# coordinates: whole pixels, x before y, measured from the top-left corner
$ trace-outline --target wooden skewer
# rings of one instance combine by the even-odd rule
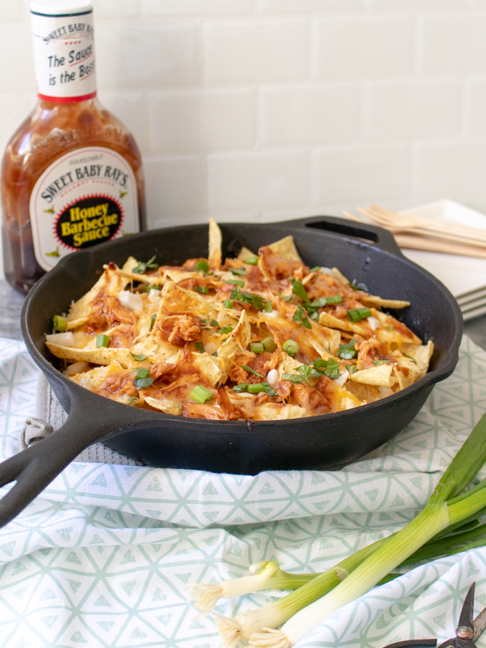
[[[433,221],[418,217],[399,214],[381,207],[373,204],[367,210],[387,219],[390,225],[404,227],[415,227],[432,232],[439,236],[443,234],[453,235],[458,239],[470,240],[476,244],[479,240],[486,243],[486,229],[475,228],[449,223]]]
[[[412,249],[464,256],[469,256],[479,258],[486,258],[486,249],[475,245],[450,242],[441,240],[420,234],[421,235],[411,234],[393,234],[398,245],[406,249]],[[347,211],[343,211],[343,214],[353,221],[366,224],[365,221]]]
[[[421,250],[449,254],[482,258],[486,259],[486,249],[467,244],[453,243],[443,241],[422,236],[398,234],[393,236],[399,246],[408,249]]]
[[[406,235],[413,234],[424,236],[428,236],[448,241],[453,241],[454,243],[461,242],[467,245],[472,245],[486,249],[486,240],[482,240],[477,238],[461,237],[456,234],[451,233],[447,231],[427,230],[421,227],[409,226],[403,225],[399,222],[391,222],[387,219],[380,216],[366,209],[358,208],[359,212],[366,216],[371,220],[384,227],[395,234],[402,234]]]

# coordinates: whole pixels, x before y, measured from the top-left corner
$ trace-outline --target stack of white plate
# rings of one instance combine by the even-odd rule
[[[451,292],[456,298],[461,309],[465,322],[486,313],[486,259],[471,257],[403,249],[403,255],[425,268],[440,280]],[[486,215],[480,213],[449,200],[441,200],[436,202],[403,211],[402,213],[421,217],[433,220],[478,228],[486,230]]]

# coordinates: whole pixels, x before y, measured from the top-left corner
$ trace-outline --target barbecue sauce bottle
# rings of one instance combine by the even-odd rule
[[[5,274],[9,284],[25,294],[38,279],[65,255],[117,237],[139,231],[145,224],[145,198],[141,156],[133,137],[123,124],[98,102],[96,92],[92,7],[90,0],[33,0],[31,10],[38,98],[36,106],[10,139],[2,161],[1,193],[3,216],[2,232]]]

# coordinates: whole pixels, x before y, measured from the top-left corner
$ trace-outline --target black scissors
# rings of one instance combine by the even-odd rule
[[[403,641],[387,645],[383,648],[427,648],[431,647],[442,648],[477,648],[475,641],[478,639],[486,627],[486,607],[481,611],[477,617],[473,620],[474,603],[475,583],[473,582],[466,596],[461,612],[455,637],[447,640],[437,646],[437,639],[413,640]]]

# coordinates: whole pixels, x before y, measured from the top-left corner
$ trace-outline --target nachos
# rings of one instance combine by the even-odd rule
[[[425,344],[407,326],[382,309],[403,309],[411,305],[406,301],[380,298],[356,287],[337,268],[307,267],[290,236],[253,252],[244,247],[236,258],[223,259],[221,231],[215,221],[210,220],[208,258],[189,259],[181,266],[158,265],[155,257],[145,261],[130,257],[121,268],[110,262],[91,290],[71,305],[68,315],[54,316],[54,333],[47,336],[46,344],[53,355],[65,361],[64,373],[73,381],[94,392],[121,403],[178,416],[216,420],[282,420],[320,415],[353,408],[389,396],[411,385],[426,374],[433,349],[432,340]]]

